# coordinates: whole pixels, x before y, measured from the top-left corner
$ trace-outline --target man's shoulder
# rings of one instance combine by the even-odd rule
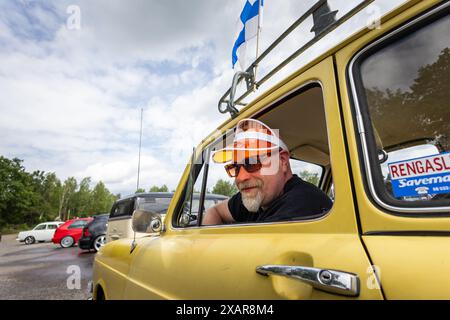
[[[296,175],[293,175],[291,179],[287,182],[285,188],[285,192],[288,193],[292,191],[295,192],[317,192],[322,193],[322,191],[315,185],[309,182],[302,179]]]
[[[310,210],[314,211],[319,212],[325,209],[329,209],[332,205],[331,199],[318,187],[311,183],[306,181],[295,175],[294,175],[289,182],[289,184],[286,189],[284,200],[284,202],[288,202],[290,207],[295,210],[299,210],[300,209],[309,211]]]

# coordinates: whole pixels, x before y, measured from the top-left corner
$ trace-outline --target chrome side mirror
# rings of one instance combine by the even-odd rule
[[[179,222],[182,227],[184,227],[188,226],[190,221],[190,217],[188,213],[183,213],[180,217],[180,222]]]
[[[133,231],[141,233],[157,233],[161,232],[162,228],[161,214],[143,210],[139,209],[133,212],[132,219],[132,225]]]
[[[378,152],[378,159],[380,164],[381,164],[387,161],[389,156],[388,157],[388,153],[383,149],[379,149]]]

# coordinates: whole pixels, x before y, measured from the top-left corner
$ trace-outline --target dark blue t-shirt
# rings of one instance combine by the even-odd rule
[[[229,199],[228,206],[232,216],[236,222],[272,222],[279,221],[300,220],[308,217],[326,213],[332,206],[332,202],[327,195],[314,185],[301,179],[296,174],[291,179],[287,181],[284,187],[282,195],[272,201],[265,210],[261,208],[255,213],[249,212],[242,203],[241,193],[239,192]]]

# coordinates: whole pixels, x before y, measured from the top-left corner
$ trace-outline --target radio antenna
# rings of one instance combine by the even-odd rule
[[[136,192],[139,188],[139,183],[140,173],[140,169],[141,151],[141,147],[142,135],[142,131],[143,113],[143,108],[141,108],[141,112],[140,127],[140,131],[139,148],[138,165],[137,183]]]

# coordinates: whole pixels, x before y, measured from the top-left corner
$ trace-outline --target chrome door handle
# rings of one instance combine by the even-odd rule
[[[256,267],[256,272],[264,276],[275,275],[282,276],[295,279],[308,284],[317,289],[328,292],[348,296],[358,296],[360,291],[359,277],[355,274],[341,271],[300,266],[270,265],[265,265]]]

